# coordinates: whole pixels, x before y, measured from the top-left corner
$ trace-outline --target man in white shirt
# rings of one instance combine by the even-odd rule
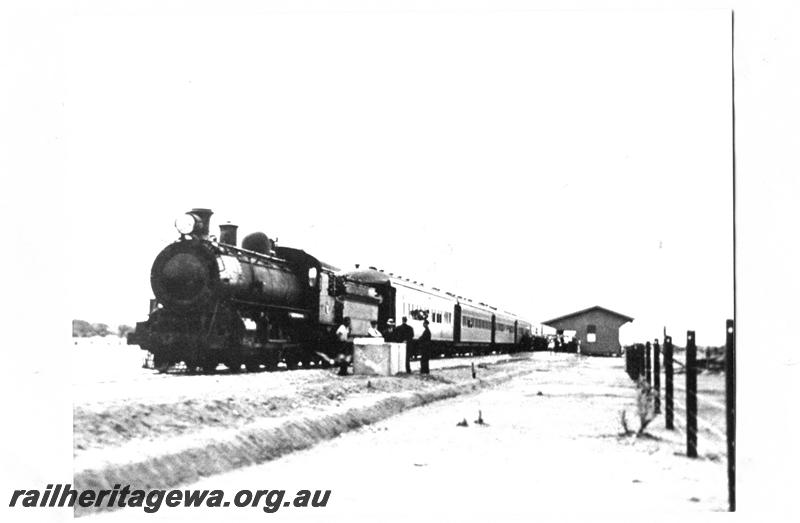
[[[351,321],[349,317],[343,317],[343,323],[337,328],[336,334],[338,341],[343,342],[347,342],[349,338],[350,332],[350,327]]]
[[[339,354],[337,358],[337,363],[339,367],[339,376],[346,376],[349,363],[348,359],[346,355],[347,351],[350,332],[350,327],[351,321],[349,317],[344,317],[343,322],[338,328],[336,332],[336,336],[339,343]]]

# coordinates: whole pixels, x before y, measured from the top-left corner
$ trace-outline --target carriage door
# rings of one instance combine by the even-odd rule
[[[461,341],[461,307],[458,303],[454,305],[453,324],[453,340],[456,344]]]
[[[382,298],[382,302],[379,306],[378,315],[378,319],[379,329],[385,329],[387,320],[391,318],[396,321],[400,318],[395,318],[396,289],[389,284],[383,286],[377,287]]]
[[[495,314],[492,314],[491,319],[491,345],[495,344],[496,323],[496,318]]]
[[[518,320],[515,320],[514,325],[514,343],[517,344],[519,339]]]

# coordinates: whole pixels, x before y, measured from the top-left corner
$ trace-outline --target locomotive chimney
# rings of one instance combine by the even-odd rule
[[[203,239],[207,239],[209,234],[210,218],[214,212],[212,210],[203,208],[195,208],[189,211],[200,219],[200,223],[196,232],[199,237]]]
[[[238,226],[231,223],[226,223],[219,226],[220,230],[220,243],[227,244],[233,246],[237,246],[237,232]]]

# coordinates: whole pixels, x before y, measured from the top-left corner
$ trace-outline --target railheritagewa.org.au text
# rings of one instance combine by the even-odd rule
[[[72,507],[109,509],[120,508],[140,508],[149,513],[155,513],[163,507],[210,507],[261,508],[264,512],[273,513],[282,508],[295,508],[326,507],[330,499],[331,490],[299,490],[293,494],[289,494],[284,490],[240,490],[231,498],[227,498],[223,490],[171,489],[172,490],[154,489],[149,490],[133,489],[128,485],[115,485],[113,489],[96,490],[92,489],[74,490],[71,484],[48,484],[44,490],[13,490],[8,507],[29,508],[43,508]]]

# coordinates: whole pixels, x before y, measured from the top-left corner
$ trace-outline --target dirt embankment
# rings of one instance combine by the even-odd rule
[[[84,451],[120,445],[136,439],[156,439],[182,435],[208,428],[229,428],[247,425],[259,419],[291,416],[340,406],[343,402],[358,397],[378,397],[383,394],[411,391],[425,391],[444,384],[451,384],[471,379],[471,370],[467,368],[438,370],[434,376],[404,375],[393,377],[336,376],[333,371],[307,372],[307,380],[301,385],[279,389],[269,388],[259,391],[250,386],[238,391],[233,380],[227,380],[233,386],[227,391],[218,391],[189,398],[177,398],[173,402],[139,400],[128,403],[115,402],[105,407],[94,405],[86,407],[76,404],[73,415],[74,452],[76,456]],[[484,378],[501,372],[505,366],[483,366],[479,369]],[[180,388],[182,379],[176,377],[175,386]],[[265,381],[270,380],[271,374],[261,374]]]
[[[107,403],[96,401],[74,407],[74,485],[78,488],[108,489],[117,484],[127,484],[134,488],[168,488],[240,467],[270,460],[420,405],[489,387],[541,368],[542,364],[531,354],[492,363],[477,363],[475,379],[469,365],[435,369],[429,377],[416,374],[391,377],[337,376],[334,371],[297,371],[278,376],[268,373],[237,380],[235,375],[221,381],[201,383],[217,384],[203,393],[168,401],[163,395],[138,397],[126,402],[115,399]],[[548,366],[575,364],[570,358]],[[263,390],[256,386],[256,380],[263,380]]]

